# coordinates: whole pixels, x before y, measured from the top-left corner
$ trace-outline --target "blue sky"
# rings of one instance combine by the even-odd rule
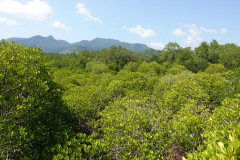
[[[110,38],[131,43],[143,43],[149,46],[157,49],[161,49],[169,42],[176,42],[183,47],[193,47],[197,46],[203,41],[211,42],[213,38],[221,44],[234,43],[240,46],[240,22],[239,18],[240,14],[240,0],[203,0],[199,1],[195,0],[67,0],[0,0],[0,39],[4,39],[12,37],[22,37],[27,38],[36,35],[46,36],[51,35],[57,39],[61,39],[70,42],[77,42],[83,40],[91,40],[95,38]]]

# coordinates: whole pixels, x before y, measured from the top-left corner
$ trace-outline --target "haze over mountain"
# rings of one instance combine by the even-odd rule
[[[39,35],[28,38],[9,38],[5,40],[8,41],[13,41],[17,44],[22,44],[29,47],[36,47],[41,48],[44,52],[51,53],[49,52],[58,53],[70,53],[73,48],[75,48],[79,51],[86,49],[90,51],[95,51],[105,49],[103,48],[109,49],[112,45],[121,46],[124,48],[131,50],[134,52],[141,52],[141,53],[147,50],[152,49],[145,44],[135,43],[134,44],[130,43],[122,42],[118,40],[111,39],[97,38],[90,41],[86,40],[78,41],[80,42],[70,43],[64,40],[57,40],[52,36],[44,37]]]

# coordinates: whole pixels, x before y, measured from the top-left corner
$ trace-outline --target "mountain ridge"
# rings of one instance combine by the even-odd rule
[[[40,48],[44,51],[42,52],[51,53],[70,53],[73,48],[76,48],[79,52],[82,50],[86,49],[90,51],[95,51],[105,49],[103,48],[108,49],[112,46],[114,45],[119,46],[119,45],[134,52],[138,52],[142,53],[146,50],[152,49],[151,48],[144,44],[138,43],[129,43],[109,38],[96,38],[92,40],[82,40],[78,42],[70,43],[64,40],[57,40],[51,35],[44,37],[40,35],[36,35],[29,38],[14,37],[6,39],[6,41],[13,41],[17,44],[22,44],[29,47],[35,47]]]

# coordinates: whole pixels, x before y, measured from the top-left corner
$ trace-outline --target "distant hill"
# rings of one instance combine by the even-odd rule
[[[111,39],[97,38],[90,41],[86,40],[83,40],[79,42],[71,43],[68,42],[64,40],[56,40],[53,36],[43,37],[39,35],[28,38],[10,38],[5,40],[8,41],[13,41],[17,44],[22,44],[29,47],[37,47],[43,49],[43,52],[47,52],[48,53],[52,52],[57,53],[70,53],[71,49],[76,48],[80,51],[84,49],[86,49],[90,51],[95,51],[105,49],[103,48],[109,49],[112,45],[121,46],[124,48],[131,50],[134,52],[138,52],[142,53],[146,50],[152,49],[151,48],[144,44],[136,43],[134,44],[130,43],[122,42],[118,40]]]
[[[118,41],[120,40],[108,39],[101,38],[97,38],[90,41],[84,40],[79,42],[73,43],[73,46],[78,49],[81,50],[81,48],[87,49],[93,51],[100,50],[104,48],[108,49],[112,46],[114,45],[118,46],[119,45],[126,49],[131,50],[134,52],[144,52],[145,50],[152,49],[147,46],[148,45],[136,43],[134,44],[124,42]]]
[[[13,41],[17,44],[22,44],[29,47],[37,47],[43,49],[43,52],[56,52],[58,53],[72,46],[72,44],[66,41],[62,40],[56,40],[53,36],[43,37],[39,35],[28,38],[10,38],[5,40],[8,41]]]

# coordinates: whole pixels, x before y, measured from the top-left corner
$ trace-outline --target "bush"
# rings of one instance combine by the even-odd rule
[[[231,99],[227,98],[222,102],[222,106],[218,107],[214,110],[213,109],[213,113],[206,122],[206,125],[205,130],[202,134],[202,136],[205,140],[203,144],[199,147],[198,152],[195,152],[187,154],[188,159],[218,159],[223,160],[227,159],[232,160],[239,159],[240,157],[240,127],[239,123],[240,121],[239,116],[240,118],[239,107],[239,95],[237,95],[236,99]]]
[[[140,72],[146,74],[150,76],[157,76],[164,75],[166,71],[166,68],[162,65],[158,64],[158,63],[154,61],[150,63],[143,62],[138,68],[138,72]]]
[[[220,64],[210,64],[206,70],[203,72],[210,74],[218,73],[222,73],[226,71],[226,67],[225,69],[224,65]]]
[[[171,140],[167,137],[168,131],[165,123],[167,119],[168,114],[167,112],[158,110],[154,104],[150,102],[150,98],[147,97],[143,98],[129,98],[125,97],[127,98],[118,99],[113,103],[112,103],[104,110],[101,113],[100,125],[102,126],[101,130],[103,133],[104,144],[106,145],[109,150],[109,156],[118,159],[157,159],[163,158],[163,154],[170,141]]]
[[[99,61],[90,61],[92,62],[88,62],[86,65],[86,70],[90,72],[92,72],[96,74],[100,74],[104,72],[107,72],[108,70],[107,64],[106,66],[104,63],[103,63]]]
[[[10,42],[6,42],[3,40],[0,44],[0,127],[0,150],[2,159],[48,159],[52,157],[52,153],[48,150],[56,145],[56,143],[64,143],[64,140],[74,123],[70,123],[72,117],[67,107],[63,103],[61,99],[61,89],[57,84],[53,82],[51,77],[48,74],[46,67],[44,66],[43,59],[40,55],[41,50],[36,48],[29,48],[22,45],[16,45]]]
[[[167,70],[167,74],[176,75],[181,73],[185,71],[185,72],[188,71],[183,65],[174,65],[173,67]]]

